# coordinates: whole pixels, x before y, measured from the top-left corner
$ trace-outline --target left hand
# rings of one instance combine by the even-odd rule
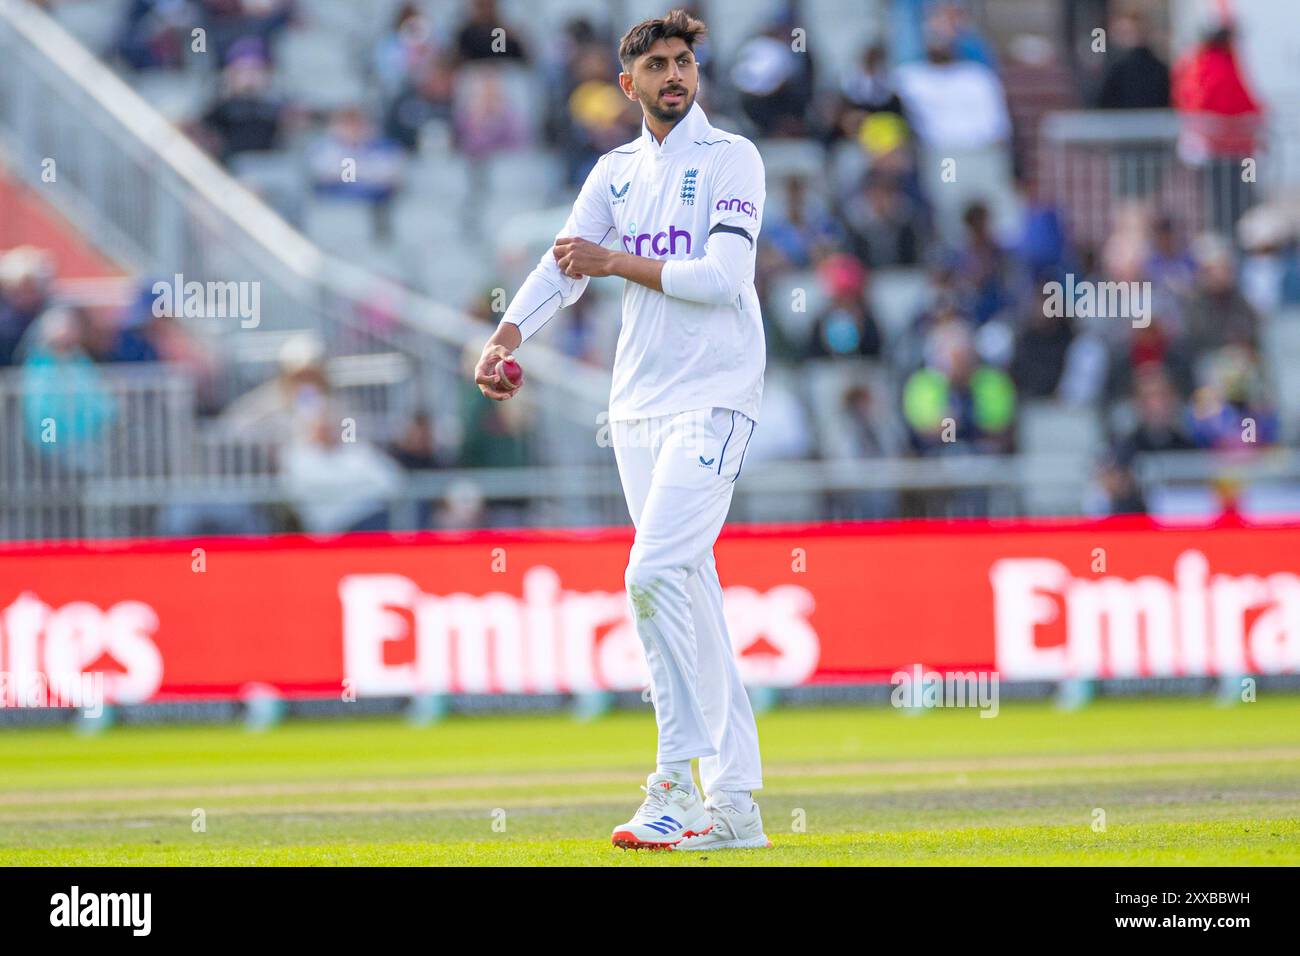
[[[561,271],[572,278],[579,279],[585,276],[599,277],[611,275],[615,252],[588,240],[576,237],[563,237],[556,240],[552,250]]]

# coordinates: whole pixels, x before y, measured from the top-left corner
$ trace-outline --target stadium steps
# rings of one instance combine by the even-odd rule
[[[809,140],[764,139],[754,142],[762,157],[768,184],[776,184],[790,176],[802,176],[812,182],[820,181],[825,175],[826,161],[820,144]]]
[[[461,307],[468,307],[493,279],[495,271],[489,260],[477,251],[457,243],[448,243],[439,248],[428,250],[423,257],[419,285],[433,298]]]
[[[60,0],[53,4],[50,13],[65,29],[89,49],[102,56],[110,51],[121,24],[125,21],[129,0]]]
[[[288,222],[299,225],[303,222],[304,206],[306,200],[305,171],[298,153],[286,151],[247,152],[233,156],[228,166],[230,173],[275,210]]]
[[[1044,116],[1053,111],[1073,109],[1079,106],[1072,77],[1062,53],[1054,62],[1040,64],[1008,63],[1003,66],[1002,75],[1007,94],[1008,108],[1012,120],[1017,164],[1031,183],[1035,183],[1039,170],[1039,126]]]
[[[498,153],[488,158],[484,164],[485,178],[482,187],[486,195],[505,199],[527,208],[540,208],[561,185],[563,174],[562,163],[555,154],[539,148],[527,148]]]
[[[357,44],[330,28],[316,27],[289,30],[279,39],[276,49],[277,75],[287,96],[293,101],[311,110],[328,111],[347,106],[362,105],[367,88],[356,64],[364,61]]]
[[[808,459],[815,453],[818,439],[801,382],[803,371],[769,363],[766,372],[760,417],[746,448],[742,474],[761,467],[764,462]],[[739,495],[733,503],[733,520],[752,522],[815,521],[822,515],[821,495],[808,493],[793,493],[780,495]]]
[[[362,246],[369,245],[374,236],[375,213],[373,207],[368,203],[356,200],[313,198],[306,207],[304,219],[304,232],[325,250],[343,255],[352,255]]]
[[[436,207],[427,201],[403,195],[393,202],[392,220],[394,240],[400,245],[427,249],[432,245],[454,242],[461,232],[460,209],[450,206]]]
[[[1104,448],[1105,435],[1101,418],[1096,409],[1074,406],[1051,400],[1027,401],[1019,407],[1017,418],[1017,448],[1024,473],[1022,486],[1025,490],[1024,508],[1027,514],[1047,515],[1078,513],[1083,487],[1093,472],[1097,454]],[[1059,480],[1065,468],[1078,477],[1078,486],[1063,483]]]
[[[929,285],[929,279],[924,269],[917,267],[893,267],[873,271],[869,293],[871,304],[881,332],[887,343],[893,344],[907,331],[927,302]]]
[[[1093,409],[1070,405],[1052,400],[1031,400],[1023,403],[1019,409],[1017,439],[1020,451],[1029,454],[1046,454],[1077,455],[1081,461],[1088,461],[1102,448],[1104,437],[1101,422]]]
[[[843,402],[846,391],[855,384],[865,386],[872,395],[873,419],[884,441],[901,451],[902,437],[898,431],[895,411],[899,392],[896,380],[891,370],[881,363],[863,359],[836,358],[812,360],[805,363],[800,378],[806,383],[807,397],[816,425],[818,445],[822,457],[836,457],[843,445],[842,422],[844,417]]]
[[[1300,374],[1296,374],[1300,366],[1300,308],[1293,307],[1277,314],[1263,324],[1261,350],[1268,369],[1268,379],[1275,392],[1282,440],[1289,443],[1300,441]]]
[[[810,269],[779,274],[772,279],[765,307],[765,319],[779,323],[782,330],[791,341],[800,345],[808,343],[817,315],[827,302],[827,297],[815,271]],[[804,308],[800,311],[794,308],[795,296],[802,291]]]
[[[828,165],[828,174],[832,192],[845,197],[857,192],[863,177],[870,167],[870,162],[866,153],[856,141],[843,140],[836,143],[831,149]]]
[[[447,202],[464,197],[470,188],[471,176],[470,164],[463,157],[453,156],[442,158],[419,155],[407,165],[404,175],[403,195],[412,199],[420,199],[436,203]]]
[[[454,131],[450,120],[443,118],[430,118],[420,128],[417,144],[417,156],[434,164],[463,161],[453,149]]]
[[[925,303],[929,281],[923,268],[898,267],[878,270],[872,274],[868,295],[875,317],[887,344],[891,344],[904,334]],[[773,279],[765,303],[765,318],[778,323],[785,334],[793,343],[802,344],[808,341],[817,317],[829,300],[814,270],[800,270],[779,275]],[[806,309],[797,312],[793,307],[795,292],[803,290]]]
[[[315,30],[346,36],[367,47],[367,53],[372,52],[375,44],[392,29],[398,9],[402,6],[403,0],[366,0],[362,3],[355,0],[310,0],[309,4],[300,5],[300,18],[309,27]]]
[[[202,71],[146,71],[131,76],[131,84],[138,94],[170,121],[176,124],[186,123],[201,115],[216,91],[216,83],[213,77]]]

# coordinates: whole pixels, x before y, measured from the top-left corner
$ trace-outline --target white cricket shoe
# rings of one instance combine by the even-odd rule
[[[744,813],[728,805],[715,805],[711,799],[704,804],[712,816],[712,826],[706,831],[698,835],[683,839],[674,846],[674,850],[685,851],[724,849],[771,848],[772,844],[764,832],[758,804],[754,803],[751,811]]]
[[[627,849],[665,849],[673,847],[683,839],[705,833],[712,824],[712,818],[694,788],[689,790],[673,778],[665,774],[651,773],[643,789],[646,793],[645,800],[631,820],[614,828],[612,835],[612,844]]]

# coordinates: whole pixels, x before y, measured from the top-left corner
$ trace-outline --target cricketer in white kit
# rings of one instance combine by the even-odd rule
[[[700,21],[677,10],[635,26],[620,40],[621,88],[644,111],[640,137],[600,157],[581,190],[563,230],[514,297],[475,370],[476,381],[487,397],[505,401],[520,387],[498,373],[498,365],[560,309],[578,300],[593,275],[626,278],[609,409],[610,432],[626,500],[636,531],[625,580],[631,613],[648,662],[658,729],[657,767],[647,780],[645,800],[632,819],[614,828],[611,842],[625,848],[720,849],[770,847],[751,793],[763,784],[756,726],[727,631],[713,545],[724,523],[758,415],[765,363],[764,332],[754,283],[755,253],[765,196],[764,164],[752,142],[713,127],[696,101],[699,81],[693,46],[706,29]],[[693,758],[698,758],[703,800],[690,772]]]

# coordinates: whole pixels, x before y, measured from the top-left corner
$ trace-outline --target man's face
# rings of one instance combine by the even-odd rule
[[[632,64],[631,73],[620,73],[620,84],[628,97],[639,102],[645,112],[659,122],[676,123],[691,109],[698,91],[698,70],[694,55],[683,39],[675,37],[658,41]]]

